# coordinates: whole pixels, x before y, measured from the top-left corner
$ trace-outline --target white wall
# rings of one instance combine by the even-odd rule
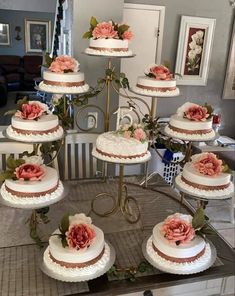
[[[20,10],[25,11],[45,12],[55,12],[56,2],[56,0],[1,0],[0,3],[0,9]]]

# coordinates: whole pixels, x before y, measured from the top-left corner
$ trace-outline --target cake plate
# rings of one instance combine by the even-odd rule
[[[148,94],[140,92],[137,91],[132,88],[130,88],[130,91],[135,94],[147,97],[160,97],[158,98],[166,97],[164,98],[170,97],[168,98],[178,97],[180,94],[178,87],[177,90],[178,90],[177,94],[167,94],[164,92],[152,92]]]
[[[121,56],[122,55],[117,55],[101,54],[93,54],[85,52],[82,52],[82,54],[85,54],[89,56],[101,57],[112,58],[129,58],[137,56],[135,55],[137,54],[133,54],[133,53],[129,55]]]
[[[43,272],[50,277],[60,281],[67,282],[79,282],[88,281],[99,277],[107,272],[113,265],[115,261],[116,257],[115,250],[111,243],[107,241],[105,241],[105,248],[109,247],[110,251],[110,257],[107,263],[100,270],[95,272],[92,274],[85,274],[87,273],[82,271],[85,269],[81,267],[81,273],[83,272],[83,274],[78,276],[69,277],[69,276],[62,275],[51,270],[46,266],[43,260],[43,257],[44,251],[40,259],[40,267],[42,271]],[[95,262],[96,265],[100,261],[102,261],[103,256],[96,264]]]
[[[15,202],[6,201],[5,198],[4,200],[1,194],[0,195],[0,204],[2,204],[2,205],[14,208],[27,209],[35,210],[36,209],[40,209],[49,206],[58,202],[67,196],[69,192],[69,188],[68,185],[64,185],[64,189],[62,194],[59,196],[50,200],[44,201],[39,202],[35,204],[21,204],[23,203],[16,200]],[[30,199],[29,197],[28,199]]]
[[[40,92],[52,94],[68,95],[81,95],[81,96],[88,93],[92,90],[91,88],[85,92],[73,92],[69,93],[68,91],[68,93],[55,91],[47,91],[42,89],[38,86],[33,87],[36,88],[34,89]]]
[[[207,240],[206,243],[206,250],[203,256],[202,256],[193,262],[187,263],[177,263],[166,260],[158,255],[152,248],[152,235],[143,241],[142,246],[142,252],[145,258],[151,265],[160,270],[167,273],[182,275],[188,275],[197,273],[202,272],[211,267],[214,263],[217,257],[217,253],[215,248],[211,241]],[[147,247],[150,251],[150,255],[147,251]]]

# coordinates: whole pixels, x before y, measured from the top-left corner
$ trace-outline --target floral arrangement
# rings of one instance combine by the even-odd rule
[[[39,156],[34,156],[31,156],[30,157],[24,156],[20,159],[14,159],[13,157],[9,157],[6,164],[7,166],[7,170],[1,173],[0,176],[0,181],[4,181],[7,179],[19,180],[26,181],[40,181],[43,177],[45,174],[45,167],[44,167],[42,158]]]
[[[196,235],[204,236],[206,234],[214,234],[214,232],[208,227],[204,213],[204,210],[200,207],[195,213],[193,218],[191,215],[187,215],[176,213],[167,217],[162,226],[160,231],[169,242],[178,245],[182,244],[186,244],[192,240],[193,240]]]
[[[192,158],[193,162],[193,167],[201,174],[210,176],[214,176],[218,175],[223,172],[229,172],[229,170],[228,166],[213,153],[207,152],[209,153],[202,153],[198,155],[194,155]]]
[[[117,133],[121,135],[125,138],[128,139],[133,138],[139,141],[144,142],[147,140],[147,135],[143,128],[141,124],[138,124],[134,123],[133,125],[127,124],[122,125],[117,131]]]
[[[211,118],[212,117],[213,109],[210,105],[206,104],[203,106],[198,105],[198,104],[188,102],[184,104],[179,108],[178,107],[177,114],[178,116],[186,118],[192,121],[206,121],[206,120]]]
[[[79,250],[83,250],[89,247],[96,236],[96,234],[92,222],[91,218],[86,216],[86,215],[82,213],[80,214],[76,214],[73,216],[69,216],[69,214],[66,214],[62,219],[59,227],[60,233],[61,234],[55,234],[60,237],[63,247],[68,247],[71,249]]]
[[[195,71],[199,71],[201,59],[203,45],[204,39],[204,33],[202,30],[198,30],[197,32],[192,35],[191,36],[191,41],[188,46],[189,48],[188,55],[187,53],[186,61],[187,69],[189,73],[194,73]]]
[[[55,58],[55,59],[51,61],[51,63],[49,67],[49,70],[56,73],[61,73],[78,72],[79,70],[79,64],[77,60],[67,55],[62,55]]]
[[[119,24],[112,21],[98,23],[97,19],[95,17],[91,17],[90,23],[90,27],[89,31],[85,32],[83,36],[83,38],[88,39],[92,38],[95,39],[114,39],[127,40],[131,40],[133,36],[133,32],[129,30],[129,26],[125,24]]]
[[[149,66],[148,67],[145,71],[145,75],[151,78],[153,78],[157,80],[171,80],[173,77],[173,73],[172,75],[170,71],[166,66],[162,65],[153,64]]]

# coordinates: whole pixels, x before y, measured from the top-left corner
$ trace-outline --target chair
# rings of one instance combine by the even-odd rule
[[[71,134],[67,134],[65,138],[65,153],[64,164],[65,162],[64,171],[64,180],[83,179],[87,179],[97,177],[98,171],[98,163],[97,159],[92,156],[91,152],[95,142],[99,134],[92,134],[75,133]]]

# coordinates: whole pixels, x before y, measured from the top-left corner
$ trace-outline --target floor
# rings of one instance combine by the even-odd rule
[[[210,219],[211,223],[224,239],[234,248],[235,248],[235,225],[230,222],[230,206],[231,208],[230,200],[222,200],[220,201],[210,201],[206,208],[206,213],[207,215]],[[15,109],[16,105],[15,104],[16,92],[11,92],[13,93],[9,93],[9,95],[8,102],[6,106],[0,108],[0,126],[3,125],[8,125],[10,122],[10,116],[4,116],[4,113],[9,110]],[[193,206],[197,206],[194,200],[190,199],[189,201],[191,202]]]

